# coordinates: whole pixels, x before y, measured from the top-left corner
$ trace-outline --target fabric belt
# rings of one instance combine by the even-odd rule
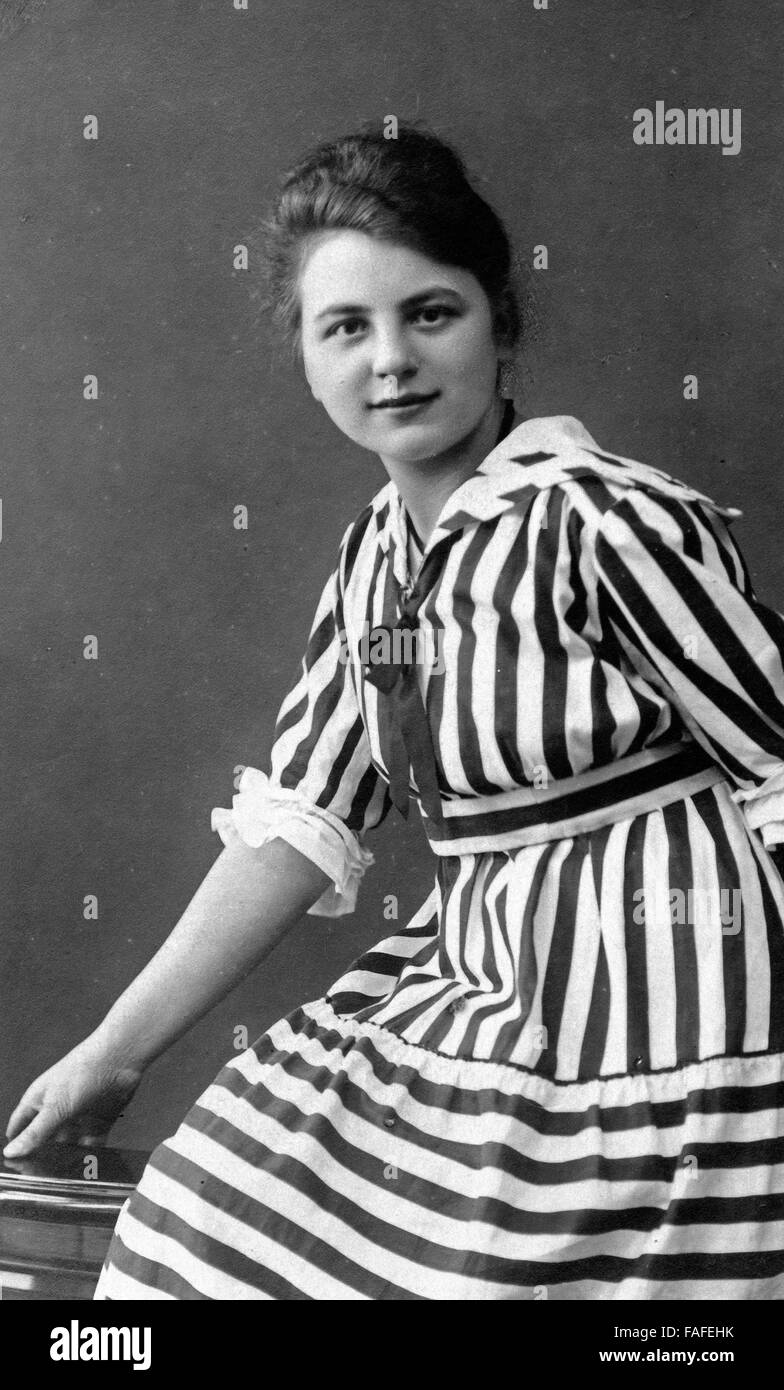
[[[422,808],[423,823],[433,851],[446,856],[515,848],[580,834],[669,804],[725,780],[725,775],[702,746],[693,741],[682,741],[647,749],[602,767],[555,782],[548,788],[527,787],[481,797],[459,798],[441,802],[442,815],[440,825]]]

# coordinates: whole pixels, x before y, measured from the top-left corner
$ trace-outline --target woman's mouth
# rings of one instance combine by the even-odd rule
[[[375,409],[407,414],[430,403],[437,398],[440,392],[435,392],[428,395],[416,395],[412,393],[407,393],[372,404],[371,408]]]

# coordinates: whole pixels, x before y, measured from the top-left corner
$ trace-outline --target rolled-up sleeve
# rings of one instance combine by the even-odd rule
[[[600,609],[634,668],[675,706],[693,737],[702,744],[734,785],[733,798],[740,804],[750,827],[760,832],[766,847],[784,842],[784,617],[757,600],[742,553],[722,516],[707,505],[633,488],[605,512],[594,539]]]
[[[387,783],[373,764],[348,655],[343,612],[343,588],[349,527],[343,539],[340,562],[325,586],[315,615],[298,679],[283,702],[276,721],[269,773],[252,765],[244,768],[230,809],[215,807],[210,822],[226,844],[237,836],[254,848],[274,838],[284,839],[319,866],[331,878],[331,884],[309,911],[313,915],[340,916],[354,911],[359,883],[374,857],[362,844],[363,836],[382,821],[391,806]]]

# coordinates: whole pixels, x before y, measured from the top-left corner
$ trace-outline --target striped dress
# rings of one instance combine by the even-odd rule
[[[120,1215],[95,1296],[100,1299],[771,1299],[784,1297],[784,884],[769,851],[784,838],[784,619],[758,600],[728,523],[739,514],[657,469],[604,451],[572,416],[506,421],[506,433],[476,472],[450,496],[418,561],[402,497],[390,481],[347,530],[316,613],[300,676],[280,710],[268,771],[246,767],[231,809],[215,808],[212,823],[225,842],[285,838],[327,871],[330,887],[310,911],[331,916],[352,911],[370,855],[363,838],[400,802],[400,759],[434,853],[434,887],[412,920],[363,954],[322,998],[301,1005],[228,1062],[153,1156]],[[417,656],[386,656],[371,643],[415,632]]]

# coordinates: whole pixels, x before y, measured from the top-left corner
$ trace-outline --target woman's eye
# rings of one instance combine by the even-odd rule
[[[351,337],[356,336],[356,330],[361,328],[363,321],[357,318],[342,320],[332,325],[327,331],[325,337],[335,336],[335,335]],[[341,329],[346,331],[340,335],[339,331]]]
[[[423,320],[429,324],[435,323],[446,317],[454,317],[454,311],[446,305],[434,304],[421,307],[416,313],[416,317]]]

